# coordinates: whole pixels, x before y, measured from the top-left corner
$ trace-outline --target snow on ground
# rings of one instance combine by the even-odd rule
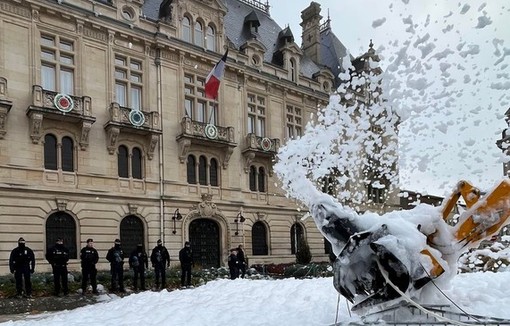
[[[50,325],[84,325],[88,326],[101,325],[178,325],[194,326],[255,325],[259,326],[268,325],[332,325],[335,320],[338,295],[333,286],[331,277],[318,279],[250,280],[245,279],[213,281],[193,289],[157,292],[144,292],[127,296],[123,298],[114,298],[110,301],[63,312],[39,315],[23,321],[7,322],[0,325],[35,325],[39,326]],[[469,313],[510,319],[510,286],[510,271],[500,273],[483,273],[461,274],[454,278],[451,288],[443,289],[449,297]],[[341,298],[339,305],[338,322],[360,321],[360,317],[354,314],[350,318],[345,299]],[[446,301],[438,295],[435,303]]]

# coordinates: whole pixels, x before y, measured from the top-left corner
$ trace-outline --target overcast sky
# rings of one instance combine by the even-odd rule
[[[358,56],[368,49],[369,41],[373,38],[374,46],[382,56],[381,67],[386,70],[402,48],[407,39],[410,43],[405,59],[412,68],[399,70],[394,73],[402,80],[402,93],[406,85],[413,85],[414,96],[406,108],[400,109],[405,118],[400,131],[400,146],[401,188],[438,195],[443,195],[449,192],[459,179],[467,179],[483,190],[490,188],[503,177],[502,163],[505,159],[495,144],[506,125],[503,118],[505,112],[510,106],[510,2],[503,0],[480,1],[476,0],[450,1],[416,0],[383,1],[377,0],[319,0],[324,20],[329,14],[333,31],[354,56]],[[270,11],[272,17],[282,28],[289,24],[297,42],[301,44],[301,11],[309,5],[310,1],[302,0],[282,1],[272,0]]]

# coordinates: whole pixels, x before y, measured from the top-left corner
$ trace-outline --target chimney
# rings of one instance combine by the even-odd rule
[[[301,12],[301,17],[302,21],[300,24],[302,28],[302,48],[304,55],[310,57],[314,62],[319,63],[321,58],[320,53],[320,22],[322,18],[320,14],[321,8],[320,4],[315,2],[311,2],[309,7],[305,9]]]

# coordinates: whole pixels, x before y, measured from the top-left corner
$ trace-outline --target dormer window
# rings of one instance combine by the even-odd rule
[[[204,44],[204,34],[203,27],[201,23],[197,21],[195,24],[194,33],[194,44],[199,46],[203,46]]]
[[[255,22],[250,22],[250,29],[252,33],[258,33],[258,27],[260,25]]]
[[[255,11],[253,11],[245,17],[244,22],[245,26],[247,26],[252,34],[254,34],[258,33],[258,27],[260,26],[260,22],[258,17]]]
[[[189,18],[185,16],[182,21],[182,37],[184,41],[191,42],[191,22]]]
[[[292,82],[296,82],[297,80],[297,67],[295,59],[291,58],[289,62],[290,64],[289,71],[290,69],[290,78]]]
[[[207,49],[211,51],[216,51],[216,35],[215,30],[212,26],[208,26],[207,28],[207,32],[206,41]]]

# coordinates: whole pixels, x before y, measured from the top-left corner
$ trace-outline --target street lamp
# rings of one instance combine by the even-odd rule
[[[180,214],[179,209],[176,209],[174,213],[172,218],[173,222],[173,229],[172,233],[175,235],[177,233],[176,228],[176,220],[180,220],[182,219],[182,215]]]
[[[236,230],[235,234],[236,236],[239,235],[239,223],[243,223],[246,219],[242,216],[241,212],[239,212],[236,217],[234,221],[236,224]]]

